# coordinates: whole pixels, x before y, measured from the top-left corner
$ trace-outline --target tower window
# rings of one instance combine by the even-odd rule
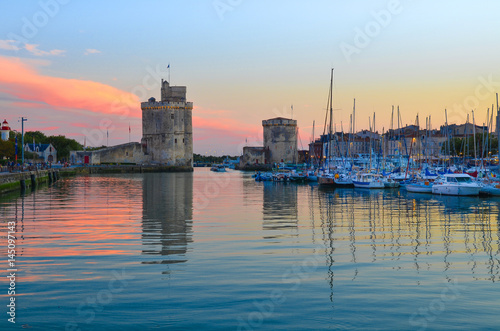
[[[183,137],[183,142],[184,144],[185,140]]]
[[[177,138],[175,138],[175,143],[177,143]]]
[[[174,114],[172,112],[171,117],[171,119],[174,119]]]

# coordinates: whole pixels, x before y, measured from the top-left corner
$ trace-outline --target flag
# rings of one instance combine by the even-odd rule
[[[167,69],[171,68],[170,67],[170,64],[168,64]]]
[[[107,130],[107,138],[109,138],[109,130]]]
[[[33,137],[33,153],[35,150],[35,137]]]
[[[15,161],[17,162],[18,146],[18,141],[17,136],[16,134],[15,141]]]
[[[131,131],[130,123],[129,124],[129,135]]]

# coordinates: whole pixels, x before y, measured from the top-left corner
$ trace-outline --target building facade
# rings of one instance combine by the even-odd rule
[[[297,120],[279,117],[262,121],[263,129],[263,136],[264,146],[254,147],[243,147],[243,152],[240,158],[239,168],[243,169],[251,167],[270,165],[281,163],[298,163],[297,136]]]
[[[133,142],[109,147],[93,151],[71,151],[70,156],[71,163],[90,164],[114,164],[118,163],[133,164],[159,164],[171,166],[193,167],[193,137],[192,116],[193,102],[186,102],[186,86],[170,86],[167,81],[162,80],[161,93],[161,102],[152,97],[146,102],[141,102],[143,136],[141,142]]]
[[[141,103],[143,136],[141,143],[145,154],[151,163],[158,163],[175,166],[192,166],[193,154],[193,140],[192,117],[193,102],[186,102],[186,86],[170,86],[166,80],[162,80],[161,95],[161,101],[156,101],[155,98],[151,98],[146,102]]]
[[[297,163],[298,159],[297,142],[297,121],[295,120],[279,117],[262,121],[264,140],[264,147],[269,153],[269,157],[268,162],[272,164],[275,163]]]
[[[26,143],[24,147],[24,150],[38,155],[39,159],[45,161],[43,162],[53,163],[57,162],[57,151],[53,145],[49,143],[50,144],[32,144]]]

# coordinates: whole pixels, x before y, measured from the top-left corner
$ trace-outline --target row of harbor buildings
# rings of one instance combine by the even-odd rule
[[[355,157],[372,153],[388,156],[409,155],[410,151],[413,158],[422,158],[437,159],[444,154],[444,144],[452,137],[461,138],[471,136],[475,133],[488,133],[488,126],[475,126],[471,123],[442,126],[438,129],[427,130],[415,125],[409,125],[402,128],[389,130],[383,134],[366,130],[353,133],[336,132],[330,136],[326,134],[321,136],[310,143],[308,150],[298,150],[297,146],[298,138],[297,120],[279,117],[262,121],[264,146],[244,146],[239,165],[239,169],[250,169],[284,163],[292,164],[309,162],[318,163],[328,157],[334,158],[343,157]]]

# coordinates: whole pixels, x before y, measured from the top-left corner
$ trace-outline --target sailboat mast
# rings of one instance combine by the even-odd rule
[[[330,108],[329,110],[330,114],[329,133],[328,142],[329,146],[328,153],[328,168],[330,167],[330,163],[331,153],[332,146],[331,141],[333,129],[332,127],[333,123],[333,105],[332,107],[333,98],[332,93],[333,95],[333,74],[334,70],[332,67],[331,71],[331,75],[330,92],[330,97],[329,104]]]
[[[352,121],[353,125],[352,123],[353,130],[352,128],[353,135],[356,131],[355,130],[355,99],[354,97],[353,110],[353,123]]]
[[[475,122],[474,110],[472,110],[473,130],[473,134],[474,152],[474,163],[476,168],[477,168],[477,164],[476,143],[476,132],[475,127],[476,129]]]

